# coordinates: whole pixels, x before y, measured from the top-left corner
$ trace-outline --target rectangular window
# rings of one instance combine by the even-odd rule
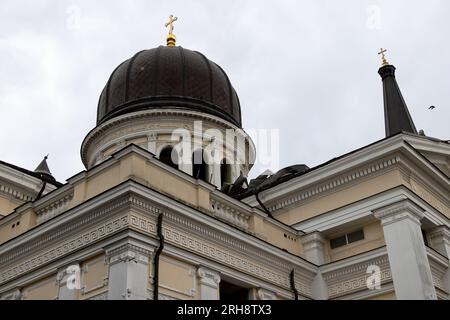
[[[344,246],[347,244],[346,237],[345,235],[337,238],[335,238],[330,240],[330,245],[331,249],[334,249],[339,247]]]
[[[364,233],[362,229],[348,234],[347,235],[348,242],[347,240],[348,245],[350,243],[351,243],[365,239],[364,238]]]
[[[359,241],[364,239],[364,235],[363,228],[359,230],[355,231],[336,238],[330,240],[330,245],[331,249],[333,249],[347,245],[354,242]]]

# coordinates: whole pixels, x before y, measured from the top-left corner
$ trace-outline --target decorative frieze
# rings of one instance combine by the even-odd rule
[[[132,262],[138,263],[149,264],[149,258],[152,254],[152,251],[129,243],[114,249],[106,252],[107,260],[110,266],[116,263],[134,261]]]
[[[93,242],[107,237],[111,234],[128,226],[128,215],[124,215],[124,216],[107,221],[100,225],[80,235],[73,236],[69,239],[57,246],[35,255],[33,257],[19,263],[14,264],[14,266],[5,270],[0,273],[0,284],[39,267],[64,255],[69,254],[78,250],[81,248],[86,246]]]
[[[79,218],[72,220],[71,223],[65,224],[42,234],[36,238],[23,243],[17,250],[4,251],[0,256],[0,266],[4,266],[10,261],[18,259],[22,256],[27,256],[30,252],[34,252],[41,248],[45,248],[47,244],[57,239],[64,238],[71,232],[75,230],[81,230],[88,224],[92,222],[92,221],[101,217],[105,217],[118,210],[122,209],[130,203],[130,194],[111,201],[107,204],[98,209],[93,210]],[[99,229],[103,232],[99,233],[102,235],[105,233],[104,229]],[[94,232],[93,239],[96,240]]]
[[[322,277],[327,285],[329,298],[333,299],[337,297],[346,295],[363,290],[368,290],[367,281],[372,274],[368,271],[370,266],[375,266],[379,268],[380,284],[381,285],[388,283],[392,281],[392,276],[390,270],[388,257],[386,253],[385,255],[374,258],[369,258],[363,261],[357,262],[348,266],[343,267],[322,272]],[[326,268],[332,268],[332,265]]]

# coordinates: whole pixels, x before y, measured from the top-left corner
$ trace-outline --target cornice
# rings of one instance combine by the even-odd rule
[[[0,181],[0,194],[4,195],[5,197],[9,197],[25,202],[31,201],[35,198],[35,193],[27,191],[26,191],[22,188],[16,186],[12,184]]]
[[[402,185],[379,193],[371,196],[321,214],[295,224],[292,227],[308,233],[316,231],[323,232],[334,228],[338,228],[347,223],[353,223],[356,221],[365,221],[374,220],[373,211],[391,204],[408,199],[425,209],[425,215],[427,219],[435,225],[444,225],[450,228],[450,219],[411,190]]]
[[[11,168],[0,164],[0,177],[5,180],[10,184],[14,184],[19,185],[24,189],[28,189],[28,192],[39,192],[40,187],[42,184],[42,180]]]
[[[400,160],[400,155],[393,155],[393,156],[372,162],[372,163],[348,172],[337,177],[332,178],[325,182],[320,183],[308,188],[303,188],[298,191],[294,192],[289,195],[279,199],[275,203],[268,205],[269,211],[273,212],[293,206],[299,202],[303,202],[324,194],[334,192],[338,189],[344,188],[358,180],[359,180],[397,165]]]

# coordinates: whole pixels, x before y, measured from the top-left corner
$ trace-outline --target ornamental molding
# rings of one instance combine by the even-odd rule
[[[193,234],[210,243],[224,247],[229,251],[233,251],[239,254],[244,254],[252,257],[263,264],[274,266],[287,272],[291,270],[294,263],[282,258],[275,258],[274,255],[269,254],[265,251],[258,248],[257,244],[251,245],[235,237],[231,236],[224,232],[215,229],[205,223],[198,223],[186,218],[182,217],[178,214],[170,212],[165,212],[165,224],[171,226],[175,232],[182,232],[186,235]],[[279,248],[273,247],[274,250],[280,250]],[[177,236],[173,235],[177,241],[178,240]],[[193,244],[188,244],[194,246]]]
[[[88,213],[74,219],[68,223],[62,225],[52,229],[48,228],[44,229],[44,233],[35,238],[27,240],[18,247],[8,252],[6,247],[2,246],[3,251],[0,255],[0,266],[5,265],[13,259],[19,259],[20,257],[39,250],[39,248],[47,247],[49,244],[60,239],[63,239],[75,231],[82,230],[84,226],[96,220],[115,213],[125,208],[129,205],[130,201],[129,202],[130,195],[125,195],[109,202],[101,207],[88,212]],[[44,224],[40,225],[44,228]]]
[[[275,266],[282,264],[273,256],[266,255],[268,259],[261,260],[255,253],[243,254],[241,250],[240,254],[234,252],[230,242],[222,242],[220,245],[211,241],[211,237],[220,233],[212,230],[208,231],[203,228],[199,225],[193,225],[193,228],[188,231],[181,230],[181,228],[176,228],[177,224],[169,225],[166,220],[170,217],[165,215],[165,223],[163,225],[163,232],[166,243],[172,244],[189,252],[192,252],[232,268],[237,269],[243,272],[272,283],[285,287],[289,287],[289,268],[287,263],[283,268]],[[299,287],[306,293],[310,292],[308,283],[301,283]],[[201,237],[205,231],[211,236]],[[146,218],[140,217],[136,220],[141,220]],[[138,228],[143,224],[140,223]],[[193,234],[198,235],[200,236],[193,236]]]
[[[256,258],[263,263],[272,265],[285,270],[291,270],[294,263],[288,262],[289,260],[277,258],[263,250],[259,249],[257,245],[249,245],[246,240],[239,237],[235,237],[241,235],[239,230],[232,236],[229,235],[230,231],[227,229],[223,231],[217,229],[206,219],[196,220],[189,218],[182,212],[183,208],[171,209],[164,209],[153,204],[154,203],[139,196],[132,196],[133,209],[140,209],[131,215],[130,219],[132,228],[136,229],[155,236],[156,234],[156,224],[155,219],[160,213],[164,213],[164,219],[163,228],[170,226],[187,234],[192,233],[211,243],[222,246],[226,246],[229,250],[233,250],[238,253],[243,253]],[[195,210],[196,215],[202,217],[210,217]],[[151,213],[153,220],[145,216]],[[279,248],[274,247],[273,250],[279,250]]]
[[[20,289],[15,289],[0,295],[0,300],[21,300],[22,298],[22,293]]]
[[[168,118],[166,117],[184,118],[196,120],[204,120],[211,123],[216,124],[226,129],[237,129],[239,128],[229,122],[217,117],[200,112],[175,109],[153,109],[151,110],[147,110],[130,113],[117,117],[113,118],[91,130],[85,138],[82,144],[82,160],[85,165],[87,164],[87,156],[88,150],[93,142],[100,136],[102,135],[110,129],[116,130],[120,126],[122,126],[128,122],[138,120],[148,120],[148,118],[154,119],[157,117],[161,117]],[[153,124],[149,128],[154,129],[158,129],[162,126],[157,124]]]
[[[67,210],[73,197],[73,192],[68,193],[59,198],[55,199],[48,204],[42,208],[36,210],[37,219],[35,223],[40,224],[58,215]]]
[[[398,154],[381,160],[372,162],[372,163],[350,171],[335,178],[329,179],[327,182],[315,185],[313,187],[307,188],[284,197],[267,206],[270,212],[274,212],[294,205],[299,202],[303,202],[323,194],[331,192],[335,192],[335,189],[341,188],[361,179],[386,170],[396,165],[401,161],[401,157]]]
[[[129,143],[137,143],[141,147],[153,153],[157,156],[160,153],[155,150],[156,145],[160,151],[161,145],[173,144],[179,142],[171,140],[171,136],[174,131],[181,128],[190,131],[190,136],[193,141],[197,136],[193,131],[193,126],[187,121],[193,121],[194,119],[176,117],[163,119],[151,117],[150,118],[131,121],[119,124],[106,130],[87,147],[86,154],[87,164],[92,165],[106,159]],[[218,139],[219,144],[224,147],[227,157],[233,156],[233,151],[239,151],[235,154],[242,163],[245,163],[245,151],[244,145],[239,145],[239,150],[235,150],[235,146],[231,142],[226,139]],[[204,122],[202,125],[202,134],[197,137],[204,137],[203,144],[207,145],[211,140],[207,135],[209,129],[219,130],[225,138],[227,129],[223,126],[219,127],[210,122]],[[243,131],[236,131],[234,132],[248,140],[249,136]],[[254,146],[251,142],[251,149],[252,160],[254,157]],[[155,136],[157,135],[162,138],[156,139],[149,139],[149,136]],[[143,138],[144,141],[138,143],[133,141]]]
[[[58,245],[37,254],[32,255],[32,257],[20,262],[15,263],[12,267],[1,269],[0,276],[0,285],[12,279],[34,270],[42,266],[63,256],[73,253],[94,242],[108,237],[118,231],[126,228],[128,224],[128,215],[123,216],[108,220],[101,225],[81,234],[73,236]]]
[[[217,288],[221,280],[221,278],[219,272],[209,269],[205,267],[199,267],[197,271],[197,274],[200,280],[200,283],[214,288]]]
[[[149,201],[134,195],[128,195],[110,203],[108,207],[96,210],[72,223],[68,221],[65,225],[35,240],[31,240],[14,252],[8,252],[1,256],[2,261],[10,261],[15,258],[14,265],[10,266],[1,262],[0,285],[15,278],[22,276],[64,256],[68,256],[93,243],[109,237],[119,231],[131,228],[154,236],[156,229],[156,212],[162,212],[160,208],[149,204]],[[163,231],[167,242],[184,249],[188,252],[192,252],[248,274],[283,287],[289,287],[288,275],[292,265],[300,263],[294,259],[282,263],[279,255],[272,255],[256,247],[245,244],[219,230],[207,225],[205,220],[203,223],[195,222],[181,216],[182,212],[174,213],[167,211],[165,215]],[[101,217],[103,221],[96,226],[86,230],[85,224],[91,222],[96,217]],[[108,214],[114,214],[113,209],[117,209],[129,208],[126,214],[119,215],[115,212],[115,216],[107,220]],[[116,253],[117,259],[134,260],[137,256],[130,256],[128,250],[125,256]],[[306,281],[298,286],[301,292],[308,293],[310,284]],[[69,231],[85,229],[82,233],[74,234]],[[139,212],[143,212],[150,217],[134,212],[139,207]],[[35,253],[37,248],[45,248],[47,250]],[[308,273],[313,271],[299,267],[304,272]],[[25,259],[19,260],[19,252]],[[54,243],[60,239],[65,239],[61,242]],[[239,231],[236,235],[242,237]]]
[[[69,273],[69,267],[72,266],[75,268],[77,268],[81,273],[80,263],[74,261],[74,262],[69,265],[71,266],[65,266],[59,269],[56,276],[56,284],[59,286],[65,285],[67,282],[67,277],[71,275],[73,273]]]
[[[382,227],[405,219],[409,219],[416,223],[420,224],[420,220],[422,220],[425,215],[424,210],[410,200],[406,199],[398,202],[375,210],[373,210],[374,216],[381,221]]]
[[[426,232],[431,242],[437,241],[438,242],[443,241],[446,245],[450,245],[450,228],[447,226],[441,225],[443,226],[438,226]]]
[[[381,256],[375,257],[367,257],[362,261],[353,260],[353,264],[350,258],[348,263],[351,265],[337,268],[333,270],[326,271],[322,271],[323,280],[327,283],[329,297],[330,299],[354,293],[358,291],[368,290],[367,285],[367,280],[372,274],[367,272],[369,266],[376,266],[380,268],[380,274],[381,286],[386,284],[392,282],[392,277],[387,252]]]
[[[256,296],[257,300],[276,300],[277,298],[276,293],[273,292],[269,290],[262,288],[258,288],[256,291]]]
[[[249,220],[253,213],[243,211],[236,208],[225,201],[222,201],[216,198],[211,195],[210,200],[210,214],[214,217],[232,224],[237,227],[244,230],[248,231],[249,225]]]
[[[7,197],[11,197],[19,200],[25,202],[31,201],[34,199],[35,195],[34,193],[26,191],[22,188],[20,188],[11,184],[0,181],[0,194],[1,194]]]
[[[313,248],[322,247],[327,243],[326,238],[319,232],[312,232],[301,237],[301,241],[304,248],[304,250],[313,249]]]
[[[109,265],[111,265],[122,262],[132,262],[136,263],[149,264],[151,255],[153,251],[133,244],[128,243],[116,248],[111,250],[107,250],[106,253],[107,260]]]
[[[251,246],[209,226],[204,223],[195,222],[176,213],[169,211],[165,211],[164,215],[163,232],[166,242],[212,260],[264,280],[286,288],[289,288],[289,273],[293,266],[299,262],[283,262],[283,260],[267,253],[255,246]],[[131,219],[133,228],[143,231],[145,233],[155,234],[156,224],[155,220],[150,220],[143,216],[135,214]],[[311,275],[302,279],[297,286],[300,292],[307,295],[310,294],[310,284],[314,272],[305,269],[301,266],[297,266],[300,273]]]

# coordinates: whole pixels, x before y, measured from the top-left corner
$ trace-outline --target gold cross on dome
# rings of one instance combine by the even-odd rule
[[[173,16],[174,15],[170,15],[169,20],[169,22],[165,23],[165,27],[171,26],[169,28],[169,35],[172,35],[173,33],[173,28],[174,30],[173,23],[174,22],[178,20],[178,18]]]
[[[382,66],[390,65],[389,64],[387,60],[386,61],[385,53],[388,51],[385,49],[381,48],[379,53],[377,54],[380,55],[381,55],[382,61]]]

